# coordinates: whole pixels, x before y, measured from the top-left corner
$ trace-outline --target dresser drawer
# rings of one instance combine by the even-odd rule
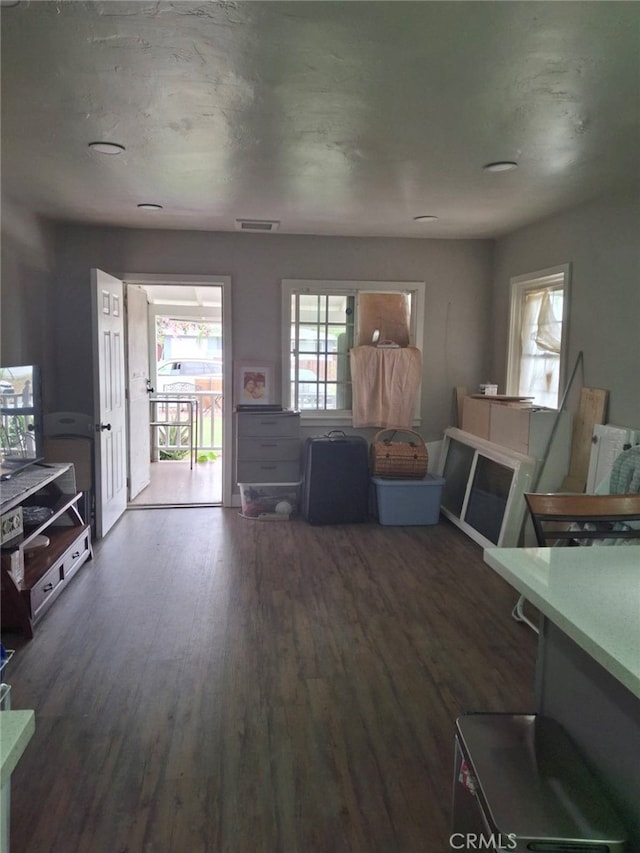
[[[238,413],[237,418],[238,436],[294,438],[299,437],[300,419],[298,414],[272,414]]]
[[[255,460],[266,461],[291,461],[300,459],[301,451],[300,441],[298,439],[276,438],[240,437],[238,441],[238,458],[243,461]]]
[[[287,483],[298,482],[300,478],[300,468],[299,459],[294,460],[280,461],[237,460],[237,482],[242,483]]]
[[[90,533],[88,528],[65,553],[62,558],[63,564],[63,576],[65,580],[69,579],[86,560],[90,554]]]
[[[56,593],[57,589],[63,582],[63,578],[62,561],[57,561],[39,580],[30,590],[31,617],[35,618],[48,599]]]

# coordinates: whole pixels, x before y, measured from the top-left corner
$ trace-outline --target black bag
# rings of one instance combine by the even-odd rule
[[[362,436],[348,436],[340,430],[334,430],[326,435],[307,438],[304,445],[303,458],[302,515],[309,523],[316,525],[365,522],[368,516],[369,475],[368,464],[368,444]]]

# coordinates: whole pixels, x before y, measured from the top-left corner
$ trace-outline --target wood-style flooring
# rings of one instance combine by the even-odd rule
[[[300,519],[273,523],[242,518],[235,509],[202,508],[127,512],[36,629],[31,643],[5,634],[3,641],[19,647],[9,667],[13,707],[36,709],[36,733],[12,777],[12,853],[428,853],[443,853],[449,849],[455,716],[468,711],[523,711],[531,708],[536,647],[535,633],[510,618],[516,593],[482,562],[482,549],[446,521],[431,527],[388,528],[376,524],[312,527]]]

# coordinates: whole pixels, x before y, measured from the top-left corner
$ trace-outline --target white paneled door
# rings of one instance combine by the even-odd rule
[[[91,269],[92,291],[95,407],[96,487],[96,534],[98,538],[103,537],[124,512],[127,505],[126,467],[127,461],[123,301],[123,282],[100,270]]]
[[[127,342],[128,423],[128,498],[131,502],[150,482],[150,457],[149,396],[151,388],[149,377],[148,299],[146,293],[140,286],[128,284],[126,288]]]

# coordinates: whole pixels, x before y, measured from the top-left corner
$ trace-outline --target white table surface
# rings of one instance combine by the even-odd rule
[[[35,731],[35,715],[33,710],[2,710],[0,714],[0,782],[2,786],[7,782]]]
[[[593,546],[566,548],[492,548],[484,551],[485,562],[633,693],[640,699],[640,546]]]

